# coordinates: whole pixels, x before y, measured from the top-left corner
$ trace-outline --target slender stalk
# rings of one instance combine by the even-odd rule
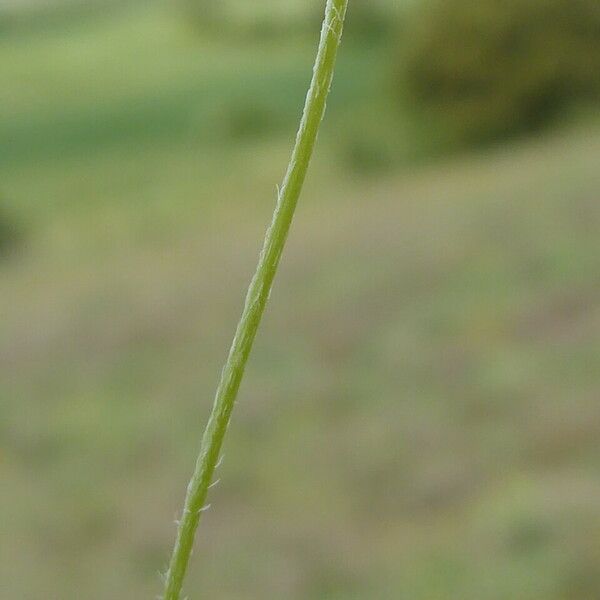
[[[245,304],[217,390],[212,412],[203,436],[193,475],[188,485],[183,513],[178,526],[177,537],[167,573],[165,577],[164,600],[179,600],[182,586],[192,549],[196,530],[205,506],[206,498],[220,454],[221,448],[244,371],[269,295],[314,148],[319,128],[325,112],[326,104],[333,76],[337,53],[341,38],[348,0],[327,0],[321,36],[311,82],[291,159],[280,190],[272,222],[267,232],[255,274],[248,289]]]

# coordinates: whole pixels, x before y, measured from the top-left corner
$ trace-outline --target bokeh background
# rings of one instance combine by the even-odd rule
[[[352,2],[336,80],[312,169],[226,442],[225,457],[200,533],[186,588],[190,598],[321,600],[599,600],[600,594],[600,6],[597,0],[357,0]],[[311,69],[323,2],[252,0],[113,1],[1,0],[0,22],[0,598],[88,600],[155,598],[173,541],[176,519],[217,381],[288,157]]]

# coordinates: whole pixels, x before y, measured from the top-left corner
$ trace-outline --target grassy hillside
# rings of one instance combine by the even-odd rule
[[[382,171],[358,172],[344,159],[352,130],[402,132],[402,115],[394,116],[385,93],[386,49],[372,42],[345,46],[324,135],[234,418],[212,507],[203,525],[188,586],[190,598],[240,599],[594,600],[600,583],[599,385],[600,353],[599,129],[596,122],[480,154],[417,167],[397,161]],[[23,244],[0,262],[0,458],[3,535],[0,571],[2,598],[154,598],[174,534],[174,523],[222,362],[273,203],[309,73],[314,38],[236,43],[198,37],[171,13],[140,7],[100,19],[0,39],[0,204],[23,230]]]

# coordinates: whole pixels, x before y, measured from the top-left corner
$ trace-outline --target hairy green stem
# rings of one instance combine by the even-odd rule
[[[184,578],[192,550],[196,530],[205,507],[206,498],[218,462],[223,441],[246,365],[268,298],[312,155],[320,125],[324,115],[344,23],[348,0],[327,0],[321,36],[311,82],[291,159],[281,187],[271,225],[268,229],[256,271],[248,289],[245,304],[217,390],[212,411],[202,439],[200,452],[187,491],[183,513],[179,522],[176,541],[165,580],[164,600],[179,600]]]

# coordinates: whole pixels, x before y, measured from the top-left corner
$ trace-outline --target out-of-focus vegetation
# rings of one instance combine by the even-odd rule
[[[600,583],[600,444],[600,236],[600,120],[595,106],[546,133],[468,155],[439,157],[434,129],[397,101],[398,39],[410,44],[409,15],[401,10],[398,35],[356,35],[359,2],[354,5],[315,162],[235,414],[220,474],[194,558],[187,592],[190,598],[324,600],[596,600]],[[173,540],[175,519],[222,364],[288,154],[309,76],[317,32],[310,26],[293,35],[239,36],[198,29],[180,5],[139,2],[95,12],[65,11],[47,27],[32,15],[0,36],[0,204],[4,220],[22,239],[0,261],[0,471],[1,481],[0,597],[21,600],[151,598],[161,589],[159,578]]]
[[[2,209],[0,212],[0,260],[6,258],[15,253],[23,241],[23,233],[20,224],[12,213]],[[0,207],[2,202],[0,198]]]
[[[219,3],[208,0],[180,0],[180,4],[193,24],[201,31],[214,33],[220,36],[228,33],[232,35],[279,35],[304,29],[309,26],[318,25],[322,10],[321,3],[317,0],[288,0],[278,3],[269,2],[265,0],[257,0],[251,4],[240,0],[225,0]]]
[[[180,4],[195,25],[202,31],[216,34],[220,36],[227,34],[238,36],[269,36],[296,35],[307,30],[318,28],[322,20],[324,4],[321,0],[290,0],[274,3],[270,0],[255,0],[251,3],[241,0],[224,0],[220,2],[209,0],[179,0]],[[354,27],[349,30],[349,35],[353,37],[363,35],[378,35],[392,29],[402,11],[402,6],[393,0],[372,0],[368,3],[357,3],[353,10]]]
[[[525,131],[536,130],[564,114],[565,109],[600,98],[600,3],[596,0],[482,0],[475,3],[470,0],[434,0],[420,4],[411,20],[406,26],[410,34],[404,49],[402,75],[399,79],[400,89],[406,87],[418,107],[431,113],[456,141],[469,143],[494,140]]]

